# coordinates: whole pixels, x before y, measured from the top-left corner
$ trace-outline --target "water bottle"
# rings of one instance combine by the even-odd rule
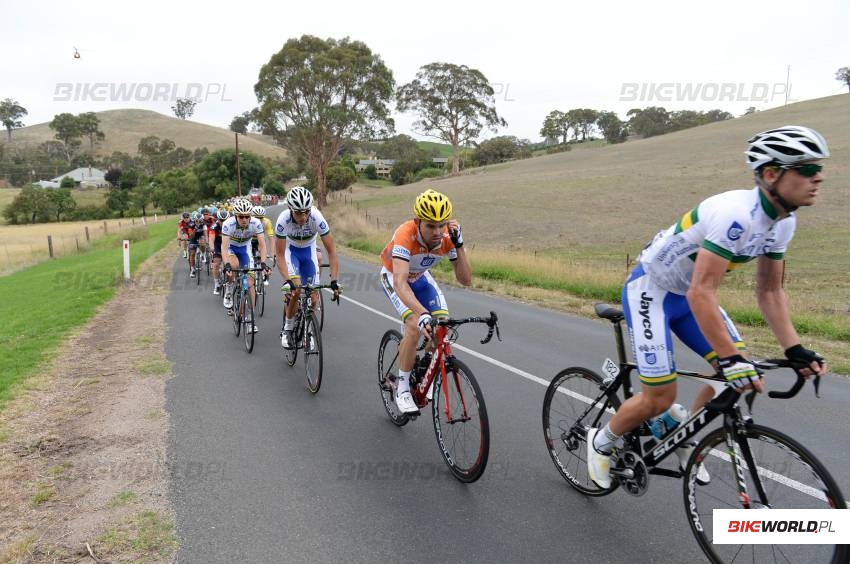
[[[688,416],[688,412],[681,404],[674,403],[665,413],[649,421],[650,430],[655,437],[660,439],[672,430],[679,426]]]

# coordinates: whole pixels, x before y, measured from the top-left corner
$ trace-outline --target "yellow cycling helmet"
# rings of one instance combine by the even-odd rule
[[[430,189],[419,195],[416,199],[413,209],[414,216],[421,220],[436,222],[441,222],[449,219],[452,215],[452,205],[449,199],[443,194]]]

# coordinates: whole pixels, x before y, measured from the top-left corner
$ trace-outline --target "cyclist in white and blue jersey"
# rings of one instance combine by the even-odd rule
[[[223,222],[221,235],[225,264],[224,268],[227,277],[224,296],[224,307],[228,308],[232,307],[231,289],[234,278],[233,270],[239,268],[244,269],[253,267],[250,252],[250,246],[252,238],[263,233],[263,227],[259,220],[251,216],[252,206],[248,200],[240,199],[233,206],[233,215]],[[264,238],[259,238],[260,257],[267,256]],[[250,295],[253,302],[255,297],[254,293],[253,278],[249,276]],[[262,262],[260,267],[267,269],[266,263]]]
[[[317,238],[320,237],[328,255],[331,279],[330,285],[336,296],[340,291],[337,281],[339,269],[339,263],[329,225],[321,212],[313,206],[313,196],[305,187],[297,186],[289,191],[286,201],[288,208],[279,215],[274,230],[276,264],[283,278],[296,288],[286,307],[284,329],[281,336],[281,345],[286,348],[291,347],[291,337],[290,333],[294,326],[298,294],[297,286],[301,284],[320,285],[320,272],[317,254]]]
[[[677,396],[676,365],[673,353],[673,334],[725,376],[727,384],[740,391],[753,388],[761,392],[764,386],[754,366],[743,356],[745,346],[733,324],[719,304],[717,292],[726,272],[757,258],[756,293],[759,308],[789,360],[810,366],[802,372],[806,376],[827,372],[823,357],[803,347],[791,320],[788,302],[782,283],[783,258],[796,226],[795,209],[813,205],[823,177],[821,160],[830,156],[826,141],[818,132],[802,126],[786,126],[757,134],[750,139],[745,161],[755,174],[755,188],[725,192],[706,199],[669,228],[657,234],[640,255],[638,264],[624,287],[622,301],[641,384],[641,392],[626,401],[603,429],[588,429],[587,442],[589,477],[601,488],[610,487],[610,455],[621,436],[668,409]],[[704,405],[716,392],[709,386],[703,386],[692,406],[692,413]],[[681,465],[689,459],[691,445],[677,449]],[[696,479],[704,481],[711,479],[702,467]]]

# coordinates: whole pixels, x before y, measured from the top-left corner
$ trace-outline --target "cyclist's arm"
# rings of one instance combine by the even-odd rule
[[[782,285],[782,261],[763,256],[758,259],[756,293],[759,307],[772,331],[784,350],[800,343],[800,339],[792,323],[787,297]]]
[[[429,313],[429,310],[420,304],[416,298],[408,282],[409,266],[409,262],[396,258],[392,258],[393,270],[393,287],[396,294],[406,306],[412,310],[414,315],[417,317],[424,313]]]
[[[335,248],[335,244],[332,235],[329,233],[321,237],[322,242],[327,252],[330,269],[330,274],[331,280],[338,280],[339,268],[339,263]],[[394,264],[394,270],[395,268],[395,262]]]
[[[471,266],[465,251],[465,246],[455,250],[457,253],[457,259],[451,263],[454,269],[455,276],[459,283],[465,286],[470,286],[472,282],[472,273]]]
[[[687,293],[687,300],[701,331],[710,345],[720,358],[728,357],[740,354],[730,336],[720,313],[717,292],[724,277],[729,264],[728,260],[704,248],[698,251],[690,287]]]
[[[268,251],[265,237],[261,234],[258,238],[258,247],[259,257],[261,262],[265,262],[268,256]],[[254,266],[259,266],[258,264]]]
[[[225,260],[230,256],[230,236],[222,234],[222,254]]]
[[[288,267],[285,258],[285,251],[286,239],[277,237],[274,242],[275,248],[276,265],[284,281],[288,280]]]

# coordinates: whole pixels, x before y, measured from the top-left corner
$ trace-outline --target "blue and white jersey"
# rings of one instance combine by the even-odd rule
[[[761,256],[781,261],[795,232],[796,220],[794,213],[781,219],[776,209],[758,187],[751,190],[737,190],[725,192],[708,198],[682,216],[680,220],[667,229],[657,234],[653,240],[639,256],[639,261],[654,283],[665,290],[684,296],[690,287],[697,253],[702,248],[730,261],[728,271]]]
[[[291,212],[288,208],[280,214],[275,225],[275,236],[280,239],[286,239],[289,245],[296,247],[307,247],[315,244],[317,236],[324,236],[330,233],[329,225],[320,211],[314,207],[310,211],[308,219],[303,225],[299,225],[292,216]]]
[[[245,229],[241,229],[238,224],[237,220],[235,216],[231,216],[222,224],[222,236],[226,236],[230,237],[230,246],[237,247],[247,246],[253,237],[263,233],[263,226],[259,219],[252,217]]]

